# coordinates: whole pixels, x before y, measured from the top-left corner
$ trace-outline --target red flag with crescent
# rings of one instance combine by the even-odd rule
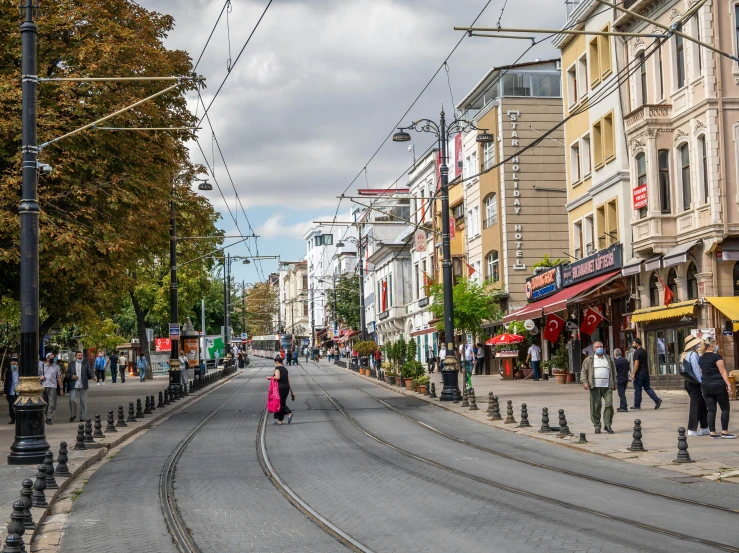
[[[603,319],[603,316],[596,310],[590,307],[588,307],[583,313],[583,317],[580,328],[581,333],[591,336],[594,332],[600,323]]]
[[[554,314],[549,314],[547,317],[545,329],[543,333],[543,338],[554,344],[558,339],[560,335],[561,331],[564,326],[565,320],[562,318]]]

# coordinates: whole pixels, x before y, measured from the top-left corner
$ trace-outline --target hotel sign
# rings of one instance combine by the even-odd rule
[[[583,259],[568,264],[564,266],[562,274],[565,287],[578,283],[608,272],[622,268],[622,248],[621,244],[616,244],[609,247]]]
[[[562,265],[557,265],[535,275],[527,278],[526,283],[526,292],[528,301],[531,302],[547,297],[561,290],[563,285],[562,272]]]

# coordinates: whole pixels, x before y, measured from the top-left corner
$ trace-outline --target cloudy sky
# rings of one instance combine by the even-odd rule
[[[405,146],[388,141],[371,163],[367,162],[461,37],[452,27],[470,24],[485,6],[484,0],[274,0],[208,113],[245,211],[259,238],[259,250],[262,255],[281,255],[283,259],[302,259],[306,251],[301,236],[315,218],[332,218],[340,194],[366,165],[367,171],[350,187],[350,194],[358,187],[387,187],[404,174],[413,159]],[[492,66],[512,63],[529,45],[524,41],[466,38],[450,59],[447,72],[442,70],[404,120],[438,116],[442,103],[449,109],[453,99],[458,102]],[[268,1],[232,0],[227,26],[223,16],[197,70],[208,79],[204,99],[207,106],[226,74],[229,46],[233,63]],[[223,0],[138,0],[142,7],[173,15],[177,25],[168,39],[168,47],[186,50],[197,59],[224,4]],[[564,0],[510,0],[501,19],[504,27],[561,28],[566,16]],[[249,230],[217,150],[213,172],[236,219],[235,224],[216,188],[209,198],[223,215],[222,226],[230,235]],[[506,0],[492,0],[476,25],[495,26]],[[523,61],[557,56],[557,51],[547,42],[535,47]],[[199,141],[212,164],[212,132],[204,121]],[[253,282],[258,278],[252,266],[237,266],[236,279]],[[423,152],[434,139],[429,135],[414,136],[416,151]],[[199,163],[204,159],[194,143],[191,156]],[[349,205],[343,202],[338,216],[346,221]],[[276,269],[274,261],[263,261],[265,274]],[[247,255],[245,246],[231,247],[232,254]]]

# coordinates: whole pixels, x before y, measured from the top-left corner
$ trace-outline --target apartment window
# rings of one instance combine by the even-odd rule
[[[493,251],[487,255],[487,277],[492,283],[500,281],[499,275],[499,257],[497,251]]]
[[[377,309],[376,307],[377,313],[383,312],[382,311],[382,283],[381,281],[377,283],[377,303],[376,301]]]
[[[690,153],[688,144],[686,143],[681,146],[679,150],[680,154],[681,172],[681,179],[683,198],[683,210],[686,211],[690,209],[692,200],[691,193],[690,166]]]
[[[657,53],[657,61],[659,74],[658,77],[658,88],[659,94],[658,99],[664,99],[664,82],[663,69],[662,48],[661,44]]]
[[[660,305],[659,296],[658,279],[656,273],[652,273],[650,278],[649,285],[650,307],[656,307]]]
[[[604,162],[607,163],[615,159],[615,135],[614,128],[613,113],[611,112],[603,118],[602,132],[603,134],[603,154]]]
[[[702,63],[701,48],[698,44],[694,44],[693,47],[696,52],[698,73],[700,76],[702,73]],[[697,40],[701,41],[701,31],[700,18],[696,13],[695,20],[695,36]]]
[[[471,162],[471,157],[467,156],[464,163],[463,164],[463,178],[468,178],[470,174]]]
[[[639,71],[640,95],[641,105],[644,105],[648,103],[647,86],[647,75],[646,60],[645,55],[643,52],[638,55],[639,67]]]
[[[472,211],[471,224],[473,231],[472,236],[476,236],[480,234],[480,213],[479,206],[475,206]]]
[[[675,35],[676,61],[676,80],[678,89],[685,86],[685,76],[686,74],[685,63],[684,39],[679,35]],[[677,31],[682,31],[682,24],[677,27]]]
[[[303,302],[303,316],[308,316],[309,312],[308,314],[309,309],[308,302]]]
[[[671,269],[668,274],[667,285],[673,295],[673,301],[679,301],[678,296],[677,277],[675,269]]]
[[[647,184],[647,179],[646,158],[644,153],[639,153],[636,158],[637,176],[637,187]],[[644,207],[639,209],[639,217],[642,218],[646,217],[648,208]]]
[[[596,37],[589,42],[588,53],[588,70],[590,77],[590,88],[592,89],[599,84],[601,77],[600,62],[600,58],[598,44],[598,38]]]
[[[698,291],[697,270],[695,264],[691,263],[689,266],[687,273],[687,285],[688,299],[698,299]]]
[[[302,289],[304,289],[304,290],[308,288],[308,278],[307,276],[303,276],[302,279]]]
[[[583,178],[590,174],[592,169],[591,164],[591,157],[590,134],[586,134],[582,139],[580,149],[580,154],[582,170]]]
[[[489,142],[484,144],[483,148],[484,162],[484,170],[487,170],[494,165],[495,161],[495,142]]]
[[[602,121],[597,121],[592,128],[593,154],[594,168],[597,169],[603,166],[603,149],[602,126]]]
[[[315,246],[332,245],[333,245],[333,235],[331,234],[325,234],[327,235],[322,235],[315,237]]]
[[[423,280],[423,284],[420,288],[422,293],[419,297],[426,297],[427,275],[427,262],[425,259],[421,261],[421,272],[418,278]]]
[[[595,243],[595,234],[594,223],[592,215],[584,218],[585,224],[585,237],[586,241],[585,248],[585,255],[590,255],[596,252]]]
[[[709,198],[709,185],[708,176],[707,153],[707,149],[705,135],[703,135],[698,138],[702,156],[702,173],[703,195],[703,200],[706,204]]]
[[[669,150],[660,150],[658,153],[659,179],[659,188],[660,212],[666,214],[671,212],[670,193],[670,179],[669,156]]]
[[[577,63],[567,70],[567,81],[568,103],[570,107],[575,105],[578,101],[578,97],[579,89],[578,91],[577,68]]]
[[[617,200],[614,199],[608,202],[606,208],[606,225],[608,237],[607,242],[609,245],[615,243],[619,240],[619,228],[618,213]]]
[[[587,58],[584,54],[578,61],[578,75],[579,77],[577,82],[578,84],[578,96],[581,100],[583,98],[587,95],[588,85],[588,73]]]
[[[580,171],[580,151],[579,142],[576,142],[570,146],[570,160],[571,182],[574,184],[580,181],[581,176]]]
[[[393,306],[393,278],[391,273],[388,277],[388,308]]]
[[[606,214],[605,205],[596,208],[596,214],[597,232],[599,233],[598,240],[598,249],[601,250],[606,248],[608,244],[606,230]]]
[[[486,198],[485,205],[485,213],[486,215],[485,228],[487,228],[498,223],[498,219],[497,198],[497,194],[493,193]]]
[[[472,152],[471,157],[471,163],[470,176],[476,175],[479,171],[478,158],[478,154],[476,150]]]
[[[414,278],[415,281],[414,286],[414,299],[418,299],[420,296],[420,284],[421,276],[419,270],[419,265],[417,262],[414,266]]]
[[[464,204],[460,204],[452,208],[452,210],[453,216],[455,220],[459,220],[464,218]]]
[[[575,247],[574,250],[574,257],[577,259],[581,259],[583,256],[583,241],[582,222],[576,222],[573,226],[573,242]]]
[[[598,46],[600,57],[600,72],[601,78],[605,78],[611,71],[611,40],[609,36],[598,36]],[[601,30],[605,32],[610,32],[610,25],[607,25]]]

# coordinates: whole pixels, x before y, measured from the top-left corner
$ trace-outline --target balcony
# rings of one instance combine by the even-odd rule
[[[598,239],[598,249],[601,250],[605,249],[614,244],[618,243],[620,241],[616,237],[618,231],[614,231],[608,234],[601,235]]]
[[[635,109],[624,117],[625,130],[627,134],[636,132],[646,126],[662,126],[669,127],[671,119],[672,106],[667,104],[660,104],[656,105],[646,104]]]

